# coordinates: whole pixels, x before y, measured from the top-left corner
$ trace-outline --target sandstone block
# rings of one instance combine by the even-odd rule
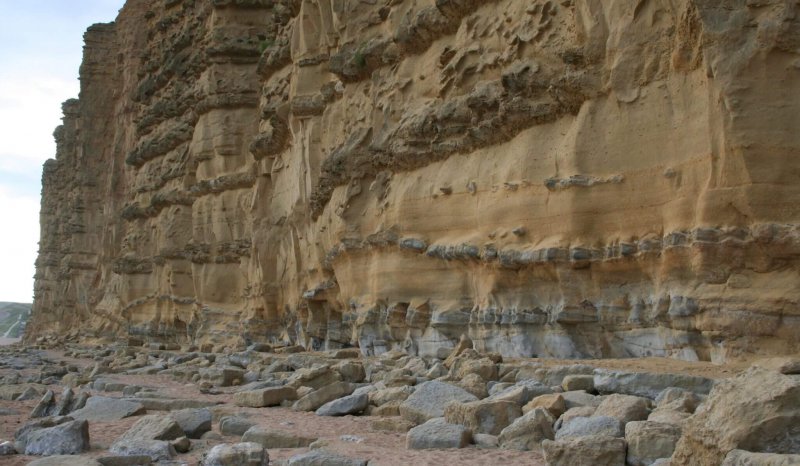
[[[562,424],[561,428],[555,433],[555,439],[559,440],[587,436],[595,436],[600,435],[610,437],[623,437],[624,435],[622,424],[618,419],[604,416],[594,416],[590,417],[576,417]]]
[[[347,382],[336,382],[318,389],[299,399],[293,404],[292,409],[296,411],[314,411],[329,402],[349,395],[355,390],[355,385]]]
[[[676,448],[673,459],[676,464],[695,462],[706,464],[718,464],[723,462],[728,451],[738,450],[777,452],[785,454],[800,454],[800,380],[796,377],[765,369],[754,367],[734,377],[720,381],[714,387],[707,399],[683,425],[683,434]]]
[[[454,402],[448,403],[444,410],[444,418],[449,423],[463,425],[473,432],[494,435],[499,435],[501,431],[522,415],[520,406],[516,402],[500,400],[480,400],[466,403]]]
[[[547,409],[550,414],[557,420],[566,410],[566,404],[564,398],[559,394],[551,394],[549,395],[542,395],[535,398],[523,406],[522,411],[526,413],[540,407]]]
[[[625,438],[627,445],[627,464],[631,466],[648,466],[660,458],[667,458],[671,457],[681,433],[680,428],[670,424],[666,424],[649,421],[633,421],[625,425]]]
[[[517,418],[514,422],[502,430],[498,439],[501,448],[519,450],[525,451],[530,450],[537,451],[541,449],[541,442],[548,439],[553,441],[555,434],[553,428],[555,419],[549,411],[541,407],[537,407],[529,411],[521,417]]]
[[[594,435],[553,441],[545,440],[542,444],[545,460],[548,466],[620,466],[625,464],[626,452],[625,440],[618,438],[614,438],[601,435]]]
[[[215,445],[205,456],[201,463],[202,466],[267,466],[269,463],[269,456],[266,449],[257,443],[246,442],[244,443]]]
[[[647,419],[650,412],[650,401],[645,398],[635,396],[614,394],[604,397],[595,411],[594,416],[606,416],[615,418],[624,424],[631,421],[639,421]]]
[[[296,390],[291,387],[270,387],[264,389],[240,392],[234,394],[234,402],[237,406],[258,408],[263,407],[275,406],[279,405],[286,400],[297,400],[297,395]]]

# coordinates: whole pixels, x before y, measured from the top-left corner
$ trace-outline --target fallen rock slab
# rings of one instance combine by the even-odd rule
[[[324,386],[300,398],[293,404],[292,409],[296,411],[315,411],[325,404],[335,400],[352,394],[356,387],[354,384],[346,382],[335,382],[329,385]]]
[[[91,458],[82,457],[70,455],[56,455],[34,460],[34,461],[27,463],[27,466],[106,466],[101,463]]]
[[[288,466],[367,466],[368,460],[350,458],[345,456],[330,452],[321,449],[317,449],[291,457],[287,462]]]
[[[138,439],[123,439],[115,442],[109,450],[112,454],[123,456],[138,457],[144,456],[155,462],[160,461],[168,461],[178,454],[170,442],[162,440]]]
[[[547,466],[620,466],[625,465],[626,455],[626,447],[624,439],[598,435],[593,435],[554,441],[547,440],[543,441],[542,446]]]
[[[323,405],[315,411],[315,414],[319,416],[341,416],[353,414],[358,414],[364,411],[369,404],[369,395],[364,393],[347,396],[331,401]]]
[[[536,451],[541,450],[541,443],[545,440],[553,440],[555,435],[553,428],[555,419],[547,409],[539,407],[529,411],[521,417],[517,418],[514,422],[507,427],[503,429],[498,438],[499,443],[501,448],[525,451],[531,450]]]
[[[585,436],[602,435],[610,437],[623,437],[624,433],[622,428],[622,424],[618,419],[606,416],[593,416],[591,417],[576,417],[564,423],[555,435],[555,439],[558,440]]]
[[[204,408],[202,409],[187,409],[175,411],[170,413],[170,417],[181,427],[187,437],[191,439],[199,439],[205,433],[212,429],[212,414],[210,410]]]
[[[444,411],[445,420],[450,423],[463,425],[475,433],[480,433],[492,435],[498,435],[516,419],[522,415],[521,406],[515,402],[500,400],[492,400],[488,399],[464,403],[452,402],[447,404]]]
[[[107,422],[120,420],[129,417],[146,413],[145,406],[137,402],[122,399],[97,396],[93,396],[87,399],[84,407],[70,413],[70,416],[77,420],[83,420]]]
[[[72,455],[81,453],[86,451],[90,448],[89,429],[88,421],[82,421],[71,421],[52,427],[36,430],[30,433],[27,438],[24,453],[28,455],[46,456],[59,455]]]
[[[292,434],[288,432],[266,428],[259,426],[253,426],[246,431],[241,438],[242,442],[247,442],[258,443],[267,449],[280,448],[302,448],[307,447],[312,443],[317,440],[316,438],[306,437]]]
[[[261,407],[277,406],[286,400],[297,400],[297,393],[295,389],[291,387],[270,387],[257,390],[239,392],[234,394],[234,402],[235,406],[260,408]]]
[[[267,466],[269,463],[269,456],[266,449],[261,445],[251,442],[245,442],[243,443],[218,445],[212,448],[205,456],[201,463],[202,466]]]
[[[671,457],[677,443],[681,435],[681,429],[674,425],[648,421],[634,421],[625,425],[625,438],[627,445],[627,464],[631,466],[648,466],[658,459]]]
[[[654,399],[666,388],[678,388],[704,395],[709,393],[715,382],[709,378],[679,374],[661,373],[649,373],[617,371],[602,369],[596,369],[594,373],[594,387],[600,394],[608,394],[615,393],[639,396]]]

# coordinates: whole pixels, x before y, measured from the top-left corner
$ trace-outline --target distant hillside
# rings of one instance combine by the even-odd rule
[[[18,303],[0,302],[0,337],[9,338],[18,338],[22,336],[28,319],[30,314],[32,304]]]

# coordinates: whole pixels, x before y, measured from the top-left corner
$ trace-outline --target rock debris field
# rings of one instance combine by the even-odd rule
[[[365,358],[357,348],[307,353],[300,347],[274,347],[262,344],[210,353],[131,340],[107,346],[80,346],[42,337],[33,345],[4,347],[0,352],[2,383],[0,390],[0,464],[97,466],[160,465],[251,466],[270,465],[319,465],[330,466],[432,464],[621,465],[800,465],[800,359],[774,358],[723,366],[663,359],[571,361],[524,359],[505,360],[498,354],[477,352],[469,339],[463,338],[446,359],[422,358],[395,351]]]

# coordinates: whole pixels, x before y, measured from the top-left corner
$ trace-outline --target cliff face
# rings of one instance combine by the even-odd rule
[[[64,125],[57,130],[58,155],[44,167],[41,246],[29,338],[51,331],[91,338],[132,334],[154,340],[216,345],[279,340],[316,348],[358,344],[366,354],[396,347],[431,356],[467,333],[479,348],[516,356],[613,357],[652,355],[720,361],[753,353],[774,354],[800,351],[800,2],[733,0],[494,0],[128,0],[115,23],[91,27],[87,33],[80,100],[66,102]]]

